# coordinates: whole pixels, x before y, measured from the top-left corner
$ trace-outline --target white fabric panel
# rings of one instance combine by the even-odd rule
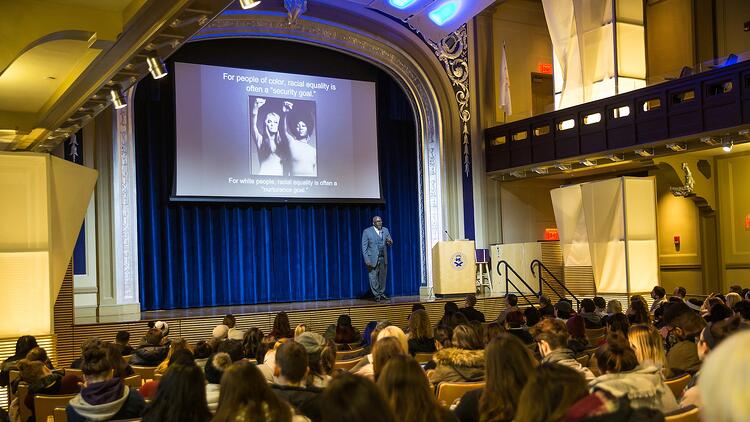
[[[611,179],[597,182],[587,183],[581,186],[583,204],[588,235],[591,247],[592,266],[597,292],[605,293],[626,292],[627,288],[624,242],[624,222],[621,179]]]
[[[651,240],[629,240],[627,244],[628,252],[628,259],[629,281],[630,292],[650,292],[654,285],[660,285],[659,276],[658,254],[657,241],[653,239]]]
[[[561,95],[558,105],[558,109],[584,103],[583,88],[583,78],[580,47],[578,38],[574,13],[574,8],[572,0],[542,0],[544,12],[552,42],[554,54],[561,71],[562,80]]]
[[[550,193],[563,255],[564,266],[591,266],[591,256],[581,195],[581,185],[572,185],[551,190]]]
[[[650,291],[654,285],[660,284],[659,279],[658,250],[657,246],[656,195],[655,179],[651,177],[646,178],[623,178],[626,210],[626,238],[628,242],[629,288],[631,292],[643,292]]]

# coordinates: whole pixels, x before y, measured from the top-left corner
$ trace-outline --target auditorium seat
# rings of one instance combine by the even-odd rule
[[[31,415],[31,411],[25,404],[25,399],[28,394],[28,390],[29,386],[26,382],[20,382],[17,389],[16,396],[18,401],[19,409],[20,421],[27,421]]]
[[[71,374],[79,377],[79,378],[83,379],[83,374],[81,369],[69,368],[65,368],[64,371],[65,375],[67,375]]]
[[[418,363],[423,364],[427,363],[431,361],[433,356],[433,353],[416,353],[415,358],[416,359]]]
[[[364,353],[364,348],[359,348],[355,349],[346,351],[337,351],[336,354],[336,360],[348,360],[356,358],[362,356]]]
[[[606,335],[606,328],[600,328],[596,329],[586,329],[585,334],[589,342],[589,344],[596,345],[600,342],[605,339]]]
[[[129,363],[133,355],[131,353],[130,355],[126,355],[122,356],[123,360],[127,363]]]
[[[131,365],[135,373],[136,374],[141,375],[143,381],[154,380],[155,378],[155,371],[157,367],[155,366],[150,367],[148,366]]]
[[[692,405],[687,407],[679,409],[675,411],[665,414],[665,422],[700,422],[700,409]]]
[[[46,422],[48,417],[54,415],[55,408],[65,408],[70,400],[76,396],[74,395],[42,395],[36,394],[34,398],[35,418],[36,422]]]
[[[446,407],[450,407],[455,401],[457,399],[461,398],[466,392],[484,388],[486,383],[482,381],[480,382],[443,382],[438,385],[437,394],[437,399],[440,404]]]
[[[17,370],[10,370],[9,373],[9,383],[7,388],[8,398],[9,405],[12,401],[14,397],[11,386],[12,386],[16,379],[17,380],[20,376],[20,372]]]
[[[360,360],[360,358],[353,358],[355,359],[345,360],[336,360],[335,364],[334,365],[334,369],[341,369],[347,371],[354,367]]]
[[[136,374],[131,376],[130,376],[123,379],[123,383],[127,386],[131,388],[140,389],[141,386],[143,382],[143,378],[140,374]]]
[[[53,412],[53,416],[54,422],[67,422],[67,417],[66,408],[64,407],[56,407]]]
[[[686,386],[689,382],[691,378],[691,374],[687,374],[671,379],[665,380],[666,385],[672,390],[676,399],[679,400],[682,395],[684,390]]]

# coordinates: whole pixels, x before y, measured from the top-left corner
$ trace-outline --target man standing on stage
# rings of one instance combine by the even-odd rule
[[[391,246],[393,243],[389,230],[383,226],[381,217],[375,216],[373,219],[373,226],[369,227],[363,231],[362,238],[362,253],[367,267],[370,287],[376,302],[389,299],[385,294],[387,267],[387,251],[386,246]]]

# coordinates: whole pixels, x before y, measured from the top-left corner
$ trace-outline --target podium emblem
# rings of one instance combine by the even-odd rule
[[[466,258],[464,254],[460,252],[456,252],[452,257],[451,262],[453,266],[454,269],[458,271],[462,270],[465,266],[466,262]]]

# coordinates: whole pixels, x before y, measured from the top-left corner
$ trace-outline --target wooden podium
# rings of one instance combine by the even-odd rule
[[[476,275],[475,244],[474,240],[456,240],[452,241],[440,241],[432,247],[432,265],[434,295],[466,294],[475,292]]]

